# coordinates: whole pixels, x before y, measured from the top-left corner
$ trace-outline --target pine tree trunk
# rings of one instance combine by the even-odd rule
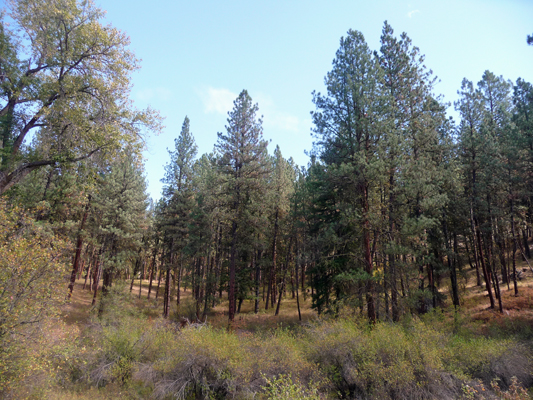
[[[170,302],[170,291],[171,277],[170,266],[168,266],[166,272],[165,288],[164,295],[164,305],[163,316],[164,318],[168,318],[169,314]]]
[[[253,262],[253,266],[255,270],[255,296],[254,313],[257,314],[259,310],[259,301],[260,281],[261,281],[260,266],[261,252],[260,249],[257,253],[257,258],[256,260],[254,256]]]
[[[157,246],[155,246],[153,251],[153,255],[151,265],[149,280],[149,286],[148,290],[147,299],[150,299],[152,289],[153,281],[154,274],[156,270],[156,264],[157,250]]]
[[[368,275],[366,285],[366,297],[368,318],[372,324],[376,322],[376,313],[374,299],[373,270],[373,263],[370,242],[370,222],[368,218],[369,211],[368,194],[368,186],[366,182],[362,187],[363,191],[362,196],[363,231],[363,245],[364,249],[365,271]]]
[[[514,217],[514,203],[512,197],[511,198],[510,202],[511,214],[511,227],[513,244],[512,257],[513,279],[514,292],[515,296],[518,296],[517,278],[516,263],[517,240],[516,237]]]
[[[231,249],[230,262],[229,281],[228,296],[229,302],[228,315],[230,323],[234,321],[235,312],[236,308],[236,301],[235,294],[236,296],[235,288],[236,270],[236,266],[237,226],[237,222],[233,220],[232,231],[232,238]]]
[[[275,297],[275,294],[273,290],[274,286],[275,272],[276,268],[277,246],[278,221],[279,212],[277,208],[276,211],[274,221],[274,227],[272,247],[272,264],[270,272],[265,305],[265,310],[268,310],[269,306],[269,300]]]
[[[177,282],[177,296],[176,303],[178,308],[178,310],[181,302],[181,289],[182,275],[183,267],[182,254],[180,251],[180,257],[178,273]]]
[[[160,286],[162,278],[163,270],[163,260],[161,260],[159,270],[158,285],[157,283],[156,295],[155,299],[157,300],[158,298]]]
[[[141,264],[142,265],[141,270],[141,272],[139,282],[139,292],[138,296],[139,300],[141,298],[142,290],[142,283],[144,279],[144,273],[145,261],[143,260]]]
[[[87,271],[85,277],[85,281],[82,289],[85,290],[87,285],[88,278],[90,277],[91,271],[91,267],[92,261],[90,260],[87,264]]]
[[[527,230],[522,230],[523,241],[524,245],[525,254],[529,260],[531,257],[531,253],[528,242],[528,237],[526,231]]]
[[[296,298],[299,321],[301,321],[302,320],[301,313],[299,297],[299,273],[300,256],[298,242],[297,243],[297,254],[296,259],[297,259],[295,267],[295,281]]]
[[[88,216],[89,206],[90,208],[91,195],[89,195],[82,219],[80,225],[79,232],[78,230],[77,244],[73,267],[71,274],[70,281],[68,288],[68,296],[69,300],[73,291],[77,273],[78,273],[79,264],[81,256],[81,253],[83,245],[83,230]]]
[[[474,219],[475,229],[478,249],[478,253],[482,269],[485,282],[486,289],[488,293],[490,304],[490,308],[493,309],[495,308],[495,304],[491,286],[492,285],[488,269],[487,268],[483,254],[482,246],[480,229],[479,228],[479,224],[475,218]]]
[[[280,306],[283,293],[285,286],[286,274],[288,270],[289,266],[290,256],[291,247],[292,247],[293,236],[291,236],[289,241],[288,250],[287,248],[286,262],[285,267],[283,272],[282,270],[282,280],[279,292],[279,296],[275,313],[275,317],[279,314]]]
[[[83,272],[85,269],[85,265],[86,265],[89,252],[89,248],[90,246],[88,243],[85,247],[84,257],[81,257],[81,264],[79,268],[78,269],[78,273],[76,279],[79,280],[80,280],[83,274]]]
[[[98,289],[99,281],[101,273],[102,266],[101,265],[101,257],[104,249],[104,245],[102,247],[99,254],[98,255],[97,263],[95,269],[95,274],[93,280],[94,293],[92,303],[93,307],[94,306],[96,302]]]
[[[450,277],[452,289],[452,299],[454,307],[456,308],[460,306],[459,296],[458,291],[457,276],[456,271],[455,254],[452,255],[452,252],[450,244],[450,240],[447,227],[447,217],[444,213],[443,220],[443,231],[445,243],[447,254],[447,262],[450,273]]]

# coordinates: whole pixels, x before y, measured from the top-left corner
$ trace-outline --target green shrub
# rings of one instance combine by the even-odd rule
[[[380,398],[423,398],[431,395],[430,383],[440,378],[436,371],[442,368],[441,356],[444,349],[442,335],[429,328],[419,320],[413,320],[404,327],[398,324],[378,323],[371,329],[365,322],[354,320],[346,320],[325,323],[308,329],[310,358],[326,372],[338,392],[347,397]]]
[[[320,381],[317,366],[308,361],[301,347],[301,341],[288,331],[276,331],[272,334],[262,336],[247,334],[240,335],[211,327],[202,327],[198,329],[191,327],[178,330],[174,324],[168,323],[154,330],[143,354],[143,359],[134,377],[154,387],[154,397],[162,399],[171,396],[178,398],[206,398],[221,399],[236,395],[246,398],[251,398],[267,384],[267,379],[273,379],[281,375],[291,375],[298,378],[298,382],[303,385],[308,385],[313,381]]]
[[[40,224],[18,207],[8,207],[4,201],[0,198],[0,397],[9,398],[13,390],[18,390],[28,378],[33,376],[37,379],[40,372],[48,369],[47,350],[43,333],[52,320],[58,316],[60,304],[64,302],[66,291],[64,276],[69,260],[69,244],[51,232],[49,226]]]
[[[298,382],[293,380],[291,375],[280,375],[271,379],[264,377],[267,385],[263,387],[266,393],[266,400],[285,400],[289,399],[294,400],[320,400],[321,398],[315,385],[305,386]]]

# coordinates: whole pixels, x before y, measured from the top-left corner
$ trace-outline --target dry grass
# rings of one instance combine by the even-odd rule
[[[298,319],[296,300],[291,298],[288,291],[289,296],[283,299],[279,315],[275,317],[275,307],[266,311],[264,302],[260,302],[259,313],[254,314],[254,300],[245,300],[242,305],[240,313],[236,315],[235,322],[231,327],[236,335],[226,332],[216,330],[203,332],[207,336],[206,343],[211,343],[213,349],[224,348],[220,341],[233,340],[235,349],[239,349],[247,343],[257,340],[261,345],[253,348],[258,353],[250,358],[251,362],[266,358],[259,355],[261,348],[269,354],[286,353],[286,351],[273,350],[280,343],[290,344],[296,349],[300,345],[306,348],[306,357],[324,350],[324,354],[320,353],[320,360],[314,358],[308,361],[317,362],[327,367],[327,360],[331,364],[329,369],[324,370],[333,382],[340,383],[335,381],[335,373],[344,371],[343,365],[330,360],[332,354],[339,354],[338,358],[342,361],[347,349],[345,345],[338,346],[337,337],[328,335],[330,329],[342,327],[343,321],[333,321],[317,324],[309,323],[317,319],[317,314],[311,307],[311,300],[309,295],[305,301],[300,297],[302,321]],[[488,308],[489,303],[484,288],[475,286],[475,271],[470,270],[466,271],[462,295],[461,319],[460,323],[468,330],[475,335],[480,334],[496,338],[507,338],[513,335],[529,339],[533,338],[533,274],[528,268],[519,284],[519,296],[514,296],[512,283],[509,291],[506,287],[502,287],[504,310],[503,314]],[[415,346],[409,354],[417,354],[415,343],[408,334],[404,334],[404,339],[400,340],[403,336],[398,333],[404,332],[402,326],[409,324],[404,320],[404,324],[390,325],[384,324],[379,326],[384,330],[380,333],[379,329],[369,330],[362,325],[347,329],[346,336],[355,343],[355,350],[361,343],[364,335],[367,339],[369,349],[374,349],[379,356],[377,365],[381,366],[389,362],[391,377],[379,378],[391,382],[398,379],[398,368],[402,371],[408,371],[406,366],[413,364],[414,371],[397,385],[404,392],[411,396],[424,395],[417,392],[421,389],[417,386],[411,387],[411,375],[418,376],[419,371],[415,368],[423,363],[403,360],[400,356],[398,367],[393,362],[397,353],[401,355],[410,345]],[[65,325],[58,326],[50,331],[50,342],[61,338],[83,336],[84,328],[95,314],[91,311],[92,293],[88,290],[82,290],[83,282],[79,280],[76,284],[71,301],[62,308],[62,316]],[[137,324],[137,312],[143,314],[142,321],[143,329],[149,329],[146,323],[155,327],[155,322],[161,323],[160,317],[162,313],[164,288],[160,287],[159,298],[155,300],[155,286],[152,290],[151,298],[147,300],[149,281],[141,281],[141,296],[139,300],[139,281],[136,280],[130,296],[125,296],[127,300],[127,308],[133,311],[133,323]],[[39,398],[62,399],[72,398],[81,400],[86,399],[128,398],[133,393],[139,393],[144,390],[150,391],[150,386],[143,389],[133,386],[129,394],[124,393],[125,388],[116,383],[111,382],[104,389],[100,390],[93,388],[87,393],[76,393],[76,386],[70,386],[71,392],[52,385],[50,394],[43,395]],[[488,373],[490,379],[495,374],[510,377],[517,374],[516,367],[522,347],[518,346],[515,348],[511,346],[504,354],[509,355],[511,350],[515,352],[510,357],[496,358]],[[465,355],[464,360],[460,357],[456,360],[452,357],[446,362],[461,366],[461,363],[473,362],[477,353],[484,354],[481,350],[486,349],[481,341],[479,345],[480,350],[470,341],[469,336],[461,338],[459,333],[457,342],[450,341],[451,349]],[[223,300],[214,307],[208,314],[208,324],[215,328],[228,328],[228,302],[224,296]],[[171,307],[171,320],[179,320],[180,315],[184,315],[194,307],[191,290],[181,290],[181,296],[182,301],[180,313],[176,304],[176,296],[174,292]],[[432,374],[441,374],[439,365],[436,361],[434,365],[430,363],[422,372],[428,374],[423,380],[435,381],[436,390],[443,389],[439,386],[442,379]],[[296,327],[303,324],[308,326],[297,335],[277,338],[278,332],[282,335],[285,330],[273,332],[277,327],[288,328]],[[453,381],[447,390],[461,396],[461,379],[468,379],[452,371]],[[438,344],[424,347],[428,353],[423,355],[424,360],[431,360],[431,355],[438,361],[440,355],[435,353],[439,348]],[[383,371],[376,366],[374,371],[374,364],[368,363],[368,371],[364,370],[369,381],[378,373],[387,373],[388,369]],[[452,327],[454,319],[453,311],[448,310],[443,313],[442,326]],[[389,388],[374,385],[372,389],[376,395],[386,395]],[[191,342],[188,338],[176,354],[181,354],[191,350]],[[428,320],[428,325],[437,332],[451,336],[451,329],[439,330],[438,325],[434,325]],[[196,353],[202,355],[204,350],[204,342],[197,342]],[[320,335],[312,329],[325,331],[323,343],[319,344],[317,340]],[[309,340],[304,344],[292,345],[307,335]],[[265,338],[271,338],[272,349],[265,347]],[[356,389],[343,387],[344,392],[354,394]],[[353,384],[363,390],[365,386],[355,379]],[[522,382],[528,382],[529,376],[526,371],[524,377],[519,377]],[[362,356],[366,363],[369,352],[366,348]],[[164,326],[175,329],[175,325],[166,321]],[[426,339],[434,337],[434,333],[428,331]],[[223,354],[219,360],[225,360],[232,357]],[[354,370],[347,360],[347,372]],[[507,367],[504,362],[508,358],[513,362]],[[280,362],[273,359],[272,365],[277,366]],[[129,294],[129,283],[123,289]],[[246,371],[250,370],[242,366],[234,370],[239,372],[241,367]],[[426,389],[435,394],[435,390],[428,386]],[[176,339],[182,336],[177,336],[171,341],[175,346]],[[168,341],[162,346],[168,351]],[[519,269],[527,267],[520,262]],[[236,351],[229,351],[233,356]],[[444,376],[450,372],[442,372]],[[123,309],[120,305],[114,307]],[[199,335],[189,333],[194,337]],[[363,365],[361,360],[357,365]],[[120,285],[117,290],[121,293]],[[127,328],[124,332],[131,332]],[[358,355],[357,350],[352,353]],[[454,394],[447,397],[454,398]],[[416,328],[417,332],[423,330]],[[469,356],[471,351],[474,356]],[[264,367],[263,361],[260,368]],[[354,331],[352,336],[350,329]],[[384,361],[380,365],[379,360]],[[231,335],[226,338],[225,334]],[[295,333],[288,331],[291,335]],[[181,372],[177,375],[182,376]]]
[[[518,290],[518,296],[515,296],[513,283],[505,284],[500,284],[500,288],[502,295],[502,299],[503,313],[500,313],[498,306],[498,300],[495,298],[495,309],[491,309],[488,295],[484,285],[480,286],[476,286],[476,282],[475,271],[467,271],[468,280],[461,299],[463,313],[467,313],[468,318],[477,328],[478,332],[485,335],[498,333],[505,334],[515,334],[524,333],[529,336],[528,330],[533,331],[533,273],[524,261],[519,261],[517,264],[517,271],[522,271],[522,279],[517,282]]]
[[[482,333],[486,334],[496,327],[506,328],[527,325],[533,327],[533,273],[524,261],[518,261],[517,270],[523,271],[523,278],[518,283],[519,296],[515,296],[513,284],[501,286],[504,314],[500,313],[496,304],[496,309],[490,309],[488,296],[484,286],[476,286],[475,271],[471,270],[466,271],[461,298],[461,308],[466,317]],[[288,296],[282,299],[279,316],[275,316],[275,307],[265,310],[265,303],[260,301],[259,312],[254,314],[254,300],[245,300],[242,305],[240,313],[236,314],[235,321],[232,327],[237,333],[254,332],[273,329],[280,327],[293,327],[317,319],[317,313],[311,306],[310,295],[305,299],[301,293],[300,298],[300,305],[302,320],[299,322],[296,300]],[[82,289],[84,281],[80,280],[76,282],[71,300],[62,309],[62,319],[69,326],[77,325],[82,326],[88,322],[91,314],[92,291]],[[147,299],[149,280],[142,280],[141,295],[139,299],[139,280],[135,280],[131,295],[137,308],[148,315],[156,317],[162,314],[164,286],[160,287],[158,300],[155,299],[156,281],[154,281],[149,302]],[[228,300],[224,295],[222,300],[217,299],[218,303],[208,314],[208,324],[218,328],[224,328],[228,326]],[[192,304],[192,291],[188,290],[181,290],[181,310],[177,313],[176,294],[174,289],[170,313],[177,320],[182,316],[186,316],[186,307]],[[453,319],[453,312],[447,312],[448,317]]]
[[[311,299],[309,295],[304,302],[304,296],[300,294],[300,308],[302,320],[299,321],[296,301],[290,295],[282,299],[279,315],[275,316],[275,306],[265,310],[265,303],[260,301],[258,314],[254,314],[254,300],[245,300],[241,307],[241,312],[235,315],[235,323],[231,326],[237,333],[244,332],[254,332],[282,327],[293,327],[317,319],[317,312],[311,308]],[[62,318],[67,325],[77,325],[82,326],[88,323],[91,315],[92,292],[87,289],[83,290],[84,280],[78,280],[75,285],[71,300],[62,307]],[[147,302],[149,280],[142,280],[141,295],[139,299],[139,280],[135,280],[131,293],[134,303],[138,310],[153,317],[162,315],[164,286],[160,287],[158,300],[155,299],[156,283],[152,288],[150,298]],[[218,303],[207,315],[209,325],[218,328],[226,328],[228,324],[228,301],[223,292],[223,300],[217,299]],[[182,310],[177,316],[176,292],[172,291],[173,300],[171,304],[170,313],[176,319],[185,315],[184,307],[192,303],[192,293],[190,289],[180,291]],[[128,284],[126,290],[130,289]]]

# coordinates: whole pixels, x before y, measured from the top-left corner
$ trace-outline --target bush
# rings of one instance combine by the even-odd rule
[[[316,387],[313,385],[310,387],[305,387],[297,381],[295,383],[290,375],[280,375],[271,379],[265,377],[265,379],[267,386],[263,387],[267,395],[266,400],[285,400],[289,399],[294,400],[320,400],[321,398]]]
[[[400,324],[378,322],[372,326],[364,319],[342,319],[319,322],[296,331],[279,329],[254,334],[245,332],[235,333],[203,325],[180,327],[176,322],[160,319],[151,325],[140,313],[121,310],[129,300],[120,290],[108,294],[106,312],[92,328],[93,341],[89,353],[94,355],[85,374],[93,385],[112,384],[110,390],[119,385],[134,398],[185,399],[317,399],[336,394],[339,398],[410,399],[440,398],[453,399],[473,395],[477,398],[497,398],[495,386],[489,386],[496,378],[501,386],[500,392],[511,399],[523,395],[519,385],[531,386],[531,362],[528,351],[512,340],[499,340],[454,333],[453,327],[436,330],[417,318],[407,318]],[[436,314],[431,319],[442,317]]]
[[[342,396],[350,398],[455,398],[460,395],[463,381],[473,379],[481,379],[486,386],[497,377],[505,390],[512,385],[512,376],[518,376],[518,382],[526,386],[531,386],[531,361],[526,350],[510,341],[494,340],[477,337],[472,338],[438,332],[417,319],[412,319],[402,324],[377,323],[374,327],[369,327],[366,322],[350,320],[329,322],[314,326],[308,329],[309,358],[320,366]]]
[[[66,282],[63,274],[67,270],[65,261],[68,247],[66,243],[40,226],[20,209],[15,207],[8,207],[0,200],[0,381],[0,394],[7,398],[12,389],[17,387],[19,381],[48,367],[43,362],[43,354],[47,350],[38,345],[43,339],[42,326],[58,314],[58,306],[64,301],[66,293]],[[65,291],[57,290],[64,284]]]
[[[338,391],[347,397],[382,398],[418,398],[426,396],[429,391],[427,387],[428,382],[435,377],[433,371],[440,367],[438,352],[438,337],[431,336],[422,323],[416,323],[417,327],[412,327],[412,332],[407,332],[399,325],[379,323],[372,329],[360,322],[347,320],[327,323],[311,328],[309,334],[311,358],[326,372]]]
[[[145,347],[149,345],[152,334],[152,326],[142,312],[133,305],[134,301],[123,284],[118,284],[109,289],[106,295],[101,298],[100,311],[98,317],[93,317],[92,323],[86,334],[86,345],[93,349],[84,361],[88,364],[80,365],[81,371],[87,381],[99,387],[112,383],[123,385],[129,383],[137,365],[141,360]]]
[[[287,332],[281,331],[261,337],[252,335],[238,335],[222,330],[206,327],[199,329],[188,327],[178,331],[174,324],[167,324],[156,329],[144,354],[144,361],[135,374],[135,378],[154,388],[154,397],[162,399],[170,395],[176,398],[203,398],[223,399],[229,396],[240,396],[244,398],[251,398],[267,384],[267,380],[278,376],[291,374],[298,377],[298,381],[303,385],[308,385],[314,380],[319,381],[318,367],[308,361],[298,344],[299,340]]]
[[[449,341],[449,352],[444,358],[446,368],[465,378],[481,380],[488,387],[494,379],[498,379],[503,389],[508,389],[512,384],[513,376],[523,385],[529,388],[533,383],[532,375],[533,369],[530,350],[511,340],[500,340],[481,337],[474,338],[455,336]]]

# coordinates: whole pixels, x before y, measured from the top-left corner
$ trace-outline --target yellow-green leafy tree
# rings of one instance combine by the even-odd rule
[[[128,48],[129,40],[126,34],[101,22],[104,12],[95,6],[91,0],[10,0],[0,17],[0,195],[32,171],[48,165],[59,165],[83,160],[97,153],[111,155],[126,144],[140,148],[144,131],[160,129],[158,114],[150,110],[138,111],[131,104],[129,97],[131,72],[138,68],[138,61]],[[40,147],[35,147],[27,143],[28,135],[33,132]]]
[[[57,290],[64,282],[65,263],[69,260],[66,243],[37,223],[19,208],[6,206],[5,202],[0,202],[0,397],[16,385],[17,381],[34,372],[43,365],[39,355],[46,349],[39,345],[42,324],[52,316],[57,314],[57,307],[64,298],[66,293]]]

